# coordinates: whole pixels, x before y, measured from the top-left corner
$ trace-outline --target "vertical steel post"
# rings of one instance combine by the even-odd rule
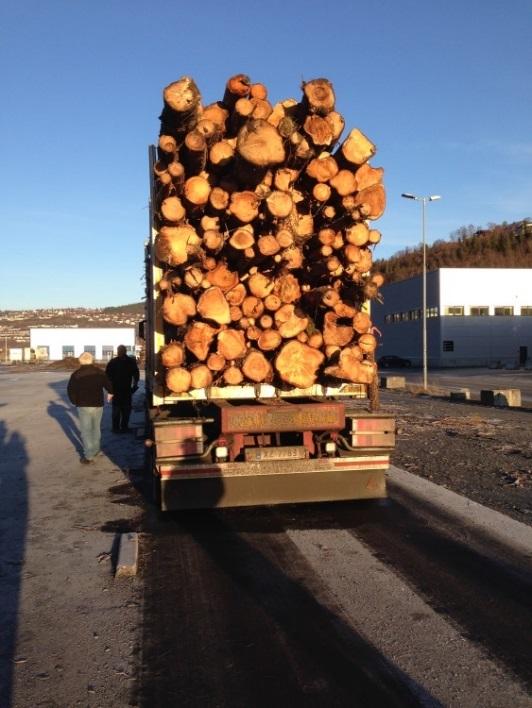
[[[426,218],[425,214],[426,198],[421,198],[422,208],[422,255],[423,259],[422,266],[422,306],[423,310],[422,317],[422,350],[423,372],[423,389],[426,393],[428,376],[427,369],[427,274],[426,251]]]

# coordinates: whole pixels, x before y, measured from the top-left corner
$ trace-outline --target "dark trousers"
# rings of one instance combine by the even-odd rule
[[[112,406],[112,427],[113,431],[126,430],[128,427],[131,410],[131,398],[127,399],[121,399],[117,400],[113,399]]]

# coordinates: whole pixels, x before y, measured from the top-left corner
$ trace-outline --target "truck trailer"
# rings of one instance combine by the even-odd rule
[[[381,498],[386,496],[385,474],[390,464],[390,453],[395,443],[395,420],[379,410],[376,384],[343,383],[335,386],[316,385],[303,389],[268,384],[217,385],[176,394],[167,389],[159,353],[175,334],[163,319],[159,283],[163,275],[163,266],[157,258],[155,247],[157,234],[153,210],[155,201],[154,166],[157,157],[154,146],[149,149],[151,194],[150,233],[145,247],[146,308],[144,327],[145,348],[147,443],[149,462],[156,495],[162,510],[173,510]]]

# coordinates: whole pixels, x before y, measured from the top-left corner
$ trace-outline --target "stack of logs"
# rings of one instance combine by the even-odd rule
[[[358,128],[353,130],[340,142],[345,120],[335,110],[334,88],[326,78],[303,83],[301,100],[288,99],[273,105],[268,101],[266,87],[241,74],[228,79],[223,100],[203,107],[197,85],[186,76],[165,87],[155,174],[155,256],[164,273],[158,284],[166,344],[160,353],[168,390],[175,393],[213,386],[271,383],[279,387],[305,389],[316,383],[336,386],[344,382],[372,384],[377,376],[374,355],[376,344],[371,321],[363,308],[364,302],[377,297],[383,276],[371,273],[373,247],[380,241],[380,233],[369,225],[383,213],[385,200],[381,169],[368,164],[377,148]]]

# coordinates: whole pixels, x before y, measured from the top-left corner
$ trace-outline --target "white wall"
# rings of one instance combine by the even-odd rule
[[[95,359],[100,360],[107,358],[102,351],[104,347],[112,347],[114,356],[118,346],[122,344],[134,351],[135,343],[135,328],[30,328],[30,347],[36,351],[39,347],[48,347],[50,360],[60,360],[64,358],[63,351],[64,346],[73,347],[75,357],[79,357],[87,345],[95,348]]]
[[[440,272],[440,314],[445,314],[448,306],[465,306],[465,315],[469,315],[469,307],[474,306],[489,306],[491,316],[494,312],[494,307],[501,306],[514,306],[514,315],[519,315],[521,306],[532,306],[532,269],[504,268],[466,268],[462,269],[442,268]]]
[[[438,307],[438,317],[427,319],[428,341],[428,360],[430,366],[484,366],[498,362],[505,364],[518,364],[521,348],[526,346],[529,362],[532,358],[532,317],[521,315],[521,307],[532,307],[532,269],[467,268],[461,269],[444,268],[427,274],[427,308]],[[376,355],[394,354],[410,359],[415,366],[421,362],[421,320],[386,323],[386,316],[396,313],[407,313],[421,307],[421,277],[419,276],[382,287],[383,305],[372,304],[372,319],[383,335]],[[514,316],[494,316],[494,307],[510,306],[514,308]],[[488,306],[490,316],[470,316],[470,307]],[[446,307],[463,306],[465,316],[445,316]],[[452,343],[453,351],[444,351],[444,342]]]

